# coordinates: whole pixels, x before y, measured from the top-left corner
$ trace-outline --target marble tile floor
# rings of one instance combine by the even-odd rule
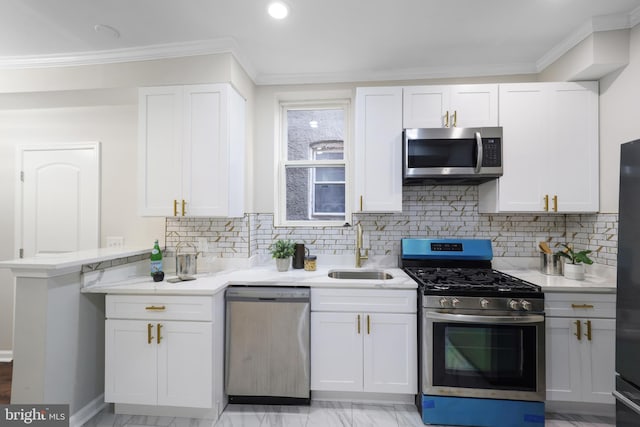
[[[144,427],[148,426],[161,427],[424,427],[416,407],[409,405],[381,405],[340,402],[325,402],[315,401],[309,406],[228,405],[218,422],[186,418],[114,415],[111,404],[82,427]],[[556,414],[547,414],[546,427],[615,427],[615,420],[608,417]]]

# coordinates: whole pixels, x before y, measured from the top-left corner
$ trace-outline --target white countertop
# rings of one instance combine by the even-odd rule
[[[545,293],[554,292],[574,292],[597,293],[615,293],[617,284],[616,279],[616,268],[599,264],[586,265],[586,272],[584,280],[577,280],[567,279],[563,276],[546,275],[539,271],[539,258],[514,258],[495,258],[493,262],[493,268],[503,272],[540,286]]]
[[[132,248],[100,248],[73,252],[57,253],[45,254],[32,257],[5,261],[0,261],[0,268],[8,268],[16,272],[27,271],[50,272],[52,273],[59,272],[79,271],[83,265],[102,262],[120,258],[125,258],[140,255],[150,251],[150,249]]]
[[[168,275],[163,282],[153,282],[152,278],[147,276],[137,277],[122,281],[102,285],[98,284],[89,286],[82,289],[83,293],[134,294],[157,294],[210,295],[215,294],[225,289],[228,285],[247,284],[254,286],[300,286],[334,288],[393,289],[417,289],[417,283],[398,268],[381,268],[375,270],[381,270],[392,275],[392,279],[380,280],[364,279],[336,279],[328,277],[328,273],[333,270],[362,271],[367,271],[367,268],[356,269],[339,266],[335,268],[318,268],[315,272],[306,271],[302,269],[291,269],[286,272],[278,272],[274,265],[268,265],[230,271],[224,271],[216,273],[206,273],[196,275],[196,280],[171,283],[166,280],[174,276]]]

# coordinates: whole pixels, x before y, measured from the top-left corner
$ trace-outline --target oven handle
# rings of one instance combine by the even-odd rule
[[[519,324],[540,323],[544,322],[544,315],[508,316],[495,316],[473,315],[459,314],[443,313],[428,311],[424,314],[428,319],[447,320],[463,323],[477,323],[500,324]]]
[[[482,137],[480,133],[481,132],[475,132],[475,137],[477,145],[477,157],[476,162],[475,173],[480,173],[480,172],[482,168],[483,150]]]

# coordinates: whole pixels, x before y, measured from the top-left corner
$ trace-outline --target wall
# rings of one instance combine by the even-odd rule
[[[622,69],[604,77],[600,81],[600,176],[601,212],[618,212],[619,177],[620,144],[640,138],[640,123],[638,106],[640,102],[640,25],[636,25],[631,31],[630,36],[629,64]]]

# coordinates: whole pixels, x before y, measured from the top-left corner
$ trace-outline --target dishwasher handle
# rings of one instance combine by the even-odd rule
[[[284,302],[299,302],[306,303],[310,301],[310,289],[299,287],[276,287],[254,286],[238,286],[227,288],[225,298],[228,301]]]

